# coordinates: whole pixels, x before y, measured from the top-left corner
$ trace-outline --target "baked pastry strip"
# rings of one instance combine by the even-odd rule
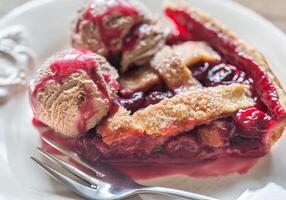
[[[197,84],[197,82],[192,76],[192,74],[190,70],[183,63],[179,56],[177,55],[171,47],[167,46],[166,46],[158,52],[151,61],[151,67],[155,69],[163,80],[170,89],[175,89],[181,87],[189,87],[193,86]]]
[[[138,111],[133,114],[133,118],[136,122],[139,125],[143,128],[146,134],[151,135],[157,135],[166,136],[175,135],[190,130],[203,123],[207,123],[218,118],[228,116],[240,109],[246,108],[254,105],[254,101],[251,97],[249,86],[240,84],[234,84],[226,86],[221,86],[199,89],[179,94],[169,99],[165,99],[158,103]]]
[[[187,66],[189,68],[193,65],[200,62],[219,62],[221,58],[219,54],[214,51],[207,43],[200,41],[190,41],[180,44],[176,45],[172,47],[173,51],[182,62],[177,61],[178,67],[182,70],[183,77],[188,78],[185,80],[180,80],[178,85],[181,86],[182,84],[191,85],[195,82],[197,83],[190,75],[188,71],[183,65]],[[144,66],[138,67],[124,74],[119,78],[119,82],[125,92],[131,93],[139,91],[147,91],[153,86],[159,83],[161,79],[158,73],[148,65]],[[159,60],[156,62],[163,62],[162,60],[160,61]],[[172,76],[176,76],[175,72]]]
[[[97,132],[101,135],[103,140],[106,144],[110,144],[115,142],[118,141],[126,139],[129,137],[133,137],[133,136],[137,137],[144,134],[144,130],[141,126],[137,124],[130,114],[130,112],[125,109],[126,108],[120,106],[116,112],[112,113],[108,116],[106,118],[97,128]]]
[[[227,86],[221,86],[199,89],[179,94],[169,99],[165,99],[158,103],[136,112],[132,116],[125,108],[121,107],[114,113],[109,115],[97,128],[97,132],[102,136],[105,143],[109,144],[132,136],[136,136],[144,134],[151,136],[155,136],[166,137],[190,130],[203,123],[207,123],[218,118],[228,116],[240,109],[246,108],[254,105],[254,101],[251,97],[249,86],[240,84],[234,84]]]
[[[209,46],[206,42],[202,41],[189,41],[176,45],[172,47],[174,51],[182,61],[184,65],[185,65],[190,68],[193,65],[197,63],[204,62],[208,62],[212,63],[219,62],[221,59],[220,55]]]
[[[139,67],[127,73],[122,75],[119,79],[119,82],[122,88],[125,92],[132,93],[139,91],[147,91],[153,86],[159,83],[161,79],[160,78],[156,71],[149,66],[147,65],[148,66]]]

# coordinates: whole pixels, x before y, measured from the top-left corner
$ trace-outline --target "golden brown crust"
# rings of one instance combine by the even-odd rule
[[[106,117],[106,118],[97,128],[97,132],[102,136],[103,140],[106,144],[111,144],[117,141],[123,140],[129,138],[127,137],[143,135],[144,131],[140,126],[139,127],[136,123],[132,118],[130,114],[125,108],[121,107],[119,107],[119,109],[114,113],[113,113]]]
[[[202,23],[207,24],[221,34],[228,39],[236,44],[248,57],[252,58],[254,62],[256,62],[261,69],[265,72],[270,79],[272,83],[277,91],[279,98],[279,102],[284,110],[286,110],[286,95],[284,90],[281,84],[276,76],[272,72],[267,62],[262,54],[244,41],[238,38],[236,34],[231,31],[225,26],[215,19],[211,17],[202,11],[192,6],[180,5],[167,5],[167,8],[172,8],[175,6],[176,8],[185,10]],[[278,127],[276,131],[273,128],[273,133],[271,137],[276,141],[279,139],[282,134],[284,129],[283,127],[286,123],[285,119],[281,120],[277,126]],[[271,142],[274,143],[274,141]]]
[[[139,124],[144,130],[147,135],[156,135],[167,136],[179,134],[179,133],[190,130],[196,126],[227,115],[241,109],[254,105],[254,101],[250,96],[249,86],[239,84],[233,84],[226,86],[218,86],[216,87],[199,89],[176,95],[176,96],[170,99],[165,99],[158,103],[159,104],[152,105],[142,110],[135,112],[133,116],[137,124]]]
[[[149,66],[143,66],[145,67],[141,67],[137,68],[126,74],[124,74],[120,77],[119,82],[121,86],[123,89],[129,91],[127,92],[145,91],[149,90],[151,87],[159,83],[160,82],[160,78],[156,71]]]
[[[167,46],[166,46],[158,52],[151,61],[151,67],[153,67],[159,74],[166,84],[170,89],[173,89],[184,86],[185,87],[192,86],[197,84],[197,81],[193,78],[190,70],[183,64],[181,59],[175,53],[171,47]]]
[[[174,51],[179,57],[185,65],[189,67],[199,62],[213,62],[220,61],[221,59],[220,55],[211,48],[206,42],[198,41],[189,41],[174,46],[172,47]]]

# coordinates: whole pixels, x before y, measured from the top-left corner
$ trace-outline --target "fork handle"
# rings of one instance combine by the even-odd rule
[[[146,194],[159,194],[163,195],[174,196],[188,199],[195,200],[218,200],[218,199],[210,197],[209,197],[195,193],[183,191],[181,190],[174,189],[162,187],[144,187],[136,190],[137,195],[138,194],[142,193],[141,194],[145,193]]]

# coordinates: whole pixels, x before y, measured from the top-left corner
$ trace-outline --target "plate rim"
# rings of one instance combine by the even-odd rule
[[[252,10],[232,0],[222,0],[218,2],[219,1],[213,0],[209,0],[212,1],[216,1],[217,4],[223,4],[227,2],[228,6],[234,7],[238,9],[242,12],[247,12],[248,16],[253,16],[258,21],[268,27],[270,32],[271,31],[274,37],[276,36],[278,40],[283,40],[283,41],[286,45],[286,35],[284,32],[271,22],[265,18],[260,15],[256,13]],[[9,21],[18,16],[21,15],[26,12],[29,12],[29,10],[35,9],[40,6],[51,3],[55,3],[57,1],[55,0],[34,0],[27,2],[13,9],[8,13],[2,17],[0,19],[0,26],[1,28],[5,27],[9,25]]]

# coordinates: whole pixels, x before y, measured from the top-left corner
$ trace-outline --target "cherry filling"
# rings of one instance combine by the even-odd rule
[[[259,137],[262,133],[266,131],[268,124],[270,120],[270,116],[254,107],[238,111],[234,118],[236,120],[238,128],[241,130],[240,136],[248,137],[252,138],[255,137]]]
[[[170,98],[174,96],[176,92],[172,92],[167,89],[165,85],[161,84],[157,84],[159,85],[153,87],[153,88],[146,92],[141,92],[143,91],[132,93],[134,94],[127,94],[123,91],[119,93],[119,95],[118,100],[120,104],[128,110],[130,110],[132,114],[142,108],[144,108],[150,105],[155,104],[166,98]]]
[[[144,92],[137,92],[132,94],[127,98],[119,98],[119,100],[120,104],[126,108],[126,109],[131,111],[132,113],[136,111],[145,106],[145,96]]]
[[[252,83],[252,79],[247,76],[245,72],[232,65],[223,63],[215,65],[214,65],[210,63],[199,63],[192,67],[193,76],[205,86],[207,87],[221,85],[228,85],[233,83],[237,83],[248,84]]]
[[[162,140],[160,137],[145,136],[132,138],[127,140],[122,140],[111,145],[106,145],[102,140],[101,136],[97,134],[95,130],[91,130],[88,134],[84,134],[78,137],[76,141],[77,148],[76,149],[79,153],[90,160],[95,161],[99,159],[110,163],[141,164],[151,164],[163,162],[164,163],[183,164],[192,163],[208,159],[215,159],[225,157],[230,155],[244,157],[258,157],[264,155],[268,152],[268,146],[264,145],[260,137],[247,137],[240,135],[240,130],[236,125],[235,121],[232,118],[220,119],[220,126],[213,126],[215,132],[211,133],[219,138],[214,138],[210,141],[205,140],[202,136],[201,131],[205,129],[209,130],[209,125],[202,125],[192,130],[170,138],[161,144]]]

